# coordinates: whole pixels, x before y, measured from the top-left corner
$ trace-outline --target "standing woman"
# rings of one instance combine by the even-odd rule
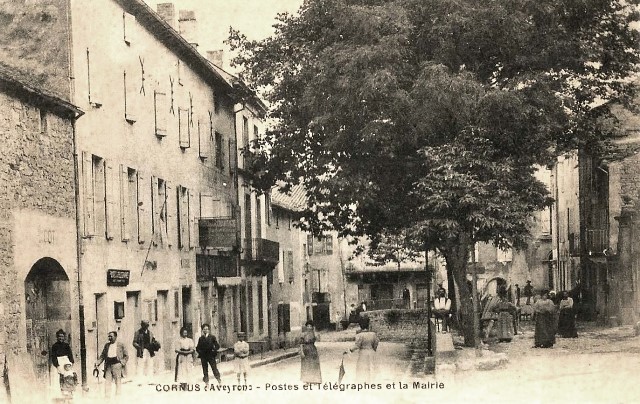
[[[548,297],[548,290],[543,290],[540,295],[540,299],[534,303],[535,327],[534,341],[535,341],[534,347],[539,348],[549,348],[553,346],[555,342],[555,322],[556,306]]]
[[[195,351],[195,345],[193,340],[188,337],[188,330],[184,326],[180,331],[181,337],[178,342],[175,351],[177,354],[176,362],[175,381],[177,383],[185,383],[189,381],[193,365],[193,354]]]
[[[305,327],[302,333],[300,344],[301,368],[301,381],[305,383],[322,383],[322,380],[318,352],[315,343],[316,339],[314,331],[313,322],[310,320],[306,322]]]
[[[360,325],[361,331],[356,336],[355,344],[349,351],[359,350],[359,354],[356,367],[356,377],[358,381],[365,382],[371,382],[375,374],[375,355],[379,342],[377,334],[369,330],[370,320],[367,316],[360,319]]]
[[[496,334],[499,342],[511,342],[516,331],[514,327],[514,320],[517,313],[517,309],[515,305],[509,301],[507,291],[505,287],[501,286],[498,292],[499,301],[492,307],[492,311],[498,315],[497,319]]]
[[[560,300],[559,305],[560,315],[559,313],[558,330],[559,334],[564,338],[577,338],[577,334],[575,320],[575,313],[573,307],[573,299],[569,295],[568,291],[564,291],[562,294],[562,300]]]

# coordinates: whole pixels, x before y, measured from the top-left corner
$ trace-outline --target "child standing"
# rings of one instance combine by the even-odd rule
[[[248,358],[250,351],[249,345],[246,341],[246,334],[242,332],[239,332],[237,338],[238,336],[238,341],[233,345],[235,359],[234,360],[235,369],[237,376],[238,384],[240,384],[240,376],[242,372],[244,375],[244,384],[247,385],[247,374],[249,367],[249,362]]]

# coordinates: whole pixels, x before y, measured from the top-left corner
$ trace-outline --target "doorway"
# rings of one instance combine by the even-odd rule
[[[71,299],[69,279],[61,265],[54,259],[47,257],[39,260],[34,264],[24,280],[25,295],[26,333],[27,350],[33,363],[36,376],[45,385],[49,385],[49,348],[55,340],[55,332],[60,329],[65,331],[71,345]]]

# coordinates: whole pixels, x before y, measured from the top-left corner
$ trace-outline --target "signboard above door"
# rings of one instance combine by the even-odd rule
[[[107,274],[107,286],[128,286],[130,277],[130,270],[108,269]]]

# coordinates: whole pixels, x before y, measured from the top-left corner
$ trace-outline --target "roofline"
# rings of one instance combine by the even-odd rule
[[[143,26],[162,43],[187,62],[199,76],[209,83],[220,87],[227,90],[225,94],[232,96],[235,89],[211,66],[209,61],[203,56],[190,44],[172,27],[165,21],[148,5],[143,0],[116,0],[126,11],[135,16],[137,21]]]
[[[41,89],[36,88],[21,81],[9,74],[0,70],[0,90],[14,95],[28,102],[37,106],[41,106],[63,117],[71,119],[77,119],[85,113],[78,107],[64,100]]]

